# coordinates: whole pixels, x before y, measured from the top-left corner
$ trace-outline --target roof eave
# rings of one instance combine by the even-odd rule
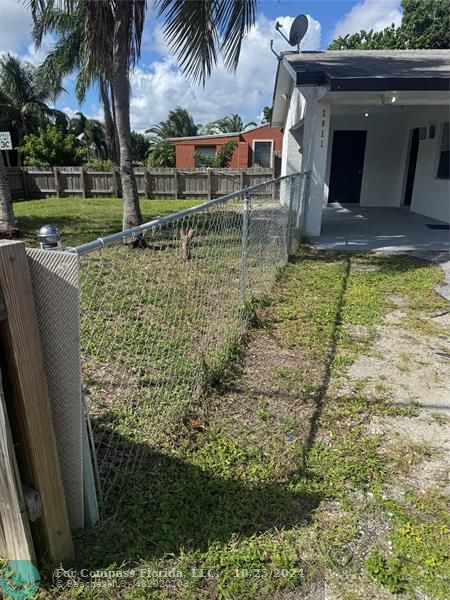
[[[390,78],[380,77],[372,78],[327,78],[330,91],[372,91],[376,92],[399,91],[450,91],[450,78],[438,77],[421,78],[407,77],[394,77]]]

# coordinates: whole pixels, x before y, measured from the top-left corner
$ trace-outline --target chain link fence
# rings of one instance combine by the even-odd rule
[[[197,426],[193,419],[199,415],[200,400],[206,389],[220,380],[245,331],[252,301],[270,291],[279,269],[287,260],[301,232],[309,175],[296,174],[253,187],[151,222],[137,228],[71,249],[80,255],[82,368],[86,395],[97,459],[98,482],[104,517],[140,485],[147,472],[148,447],[177,456],[186,428]]]

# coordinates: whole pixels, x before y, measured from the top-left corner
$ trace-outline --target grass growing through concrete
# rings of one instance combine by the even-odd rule
[[[109,516],[99,527],[78,536],[78,567],[108,570],[118,589],[105,589],[88,581],[85,588],[55,592],[55,597],[184,599],[221,598],[239,599],[270,598],[321,598],[325,580],[342,600],[376,598],[379,590],[412,597],[420,590],[438,600],[448,598],[448,554],[445,543],[448,527],[447,499],[438,491],[408,491],[399,498],[389,497],[388,488],[407,469],[394,450],[387,454],[381,436],[369,432],[367,426],[375,416],[413,415],[415,408],[392,406],[382,393],[375,399],[367,399],[362,382],[343,394],[337,392],[348,365],[370,346],[377,325],[394,306],[392,296],[402,295],[408,326],[418,328],[424,315],[448,306],[433,291],[441,276],[439,269],[408,257],[318,255],[305,249],[281,274],[271,299],[258,308],[256,323],[248,335],[245,349],[232,343],[224,354],[224,365],[235,363],[230,376],[221,371],[221,391],[210,390],[187,408],[177,393],[160,398],[158,430],[148,427],[147,416],[133,411],[133,394],[127,399],[114,441],[125,454],[130,444],[139,448],[140,464],[126,480],[117,482],[122,495],[120,504],[110,497]],[[161,428],[171,431],[179,402],[182,418],[174,435],[161,435]],[[170,336],[159,338],[169,357],[177,345]],[[408,464],[410,469],[420,463],[423,451],[416,447]],[[112,573],[121,567],[136,569],[132,577]],[[192,365],[187,359],[182,366],[188,373]]]

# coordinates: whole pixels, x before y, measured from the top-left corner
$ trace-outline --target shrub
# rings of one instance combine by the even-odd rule
[[[24,164],[30,166],[66,166],[81,165],[85,159],[86,154],[86,150],[76,138],[74,134],[62,132],[58,127],[49,124],[45,127],[40,127],[37,134],[29,134],[25,136],[20,150],[23,154],[25,158]]]

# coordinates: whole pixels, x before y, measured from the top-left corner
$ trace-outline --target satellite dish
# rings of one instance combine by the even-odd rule
[[[293,22],[290,31],[289,36],[289,40],[280,29],[283,27],[281,23],[277,21],[275,27],[278,32],[291,46],[296,46],[299,51],[300,47],[300,44],[306,33],[308,29],[309,22],[307,16],[302,14],[296,17]]]
[[[295,46],[299,47],[308,29],[309,22],[307,16],[302,14],[296,17],[293,22],[290,31],[289,38],[289,42],[291,46]]]

